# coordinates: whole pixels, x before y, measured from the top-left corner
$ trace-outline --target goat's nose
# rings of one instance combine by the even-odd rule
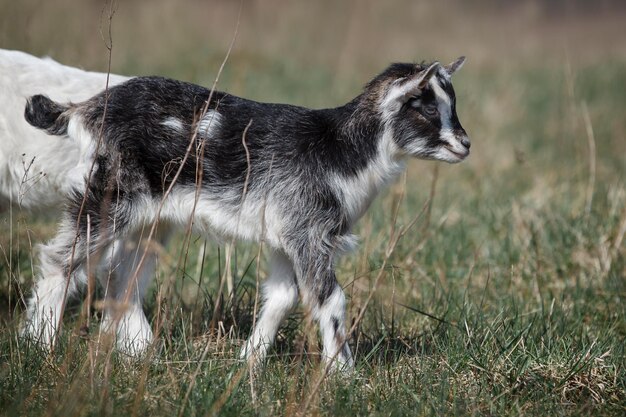
[[[466,136],[462,139],[461,140],[461,144],[467,148],[468,149],[470,149],[471,145],[469,138]]]

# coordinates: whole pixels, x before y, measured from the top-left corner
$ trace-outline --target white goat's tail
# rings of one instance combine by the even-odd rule
[[[70,107],[53,101],[44,95],[36,95],[29,98],[25,108],[24,117],[29,124],[37,128],[44,130],[51,135],[66,135],[69,121],[69,115],[67,111]]]

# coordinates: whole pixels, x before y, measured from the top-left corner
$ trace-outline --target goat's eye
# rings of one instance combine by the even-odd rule
[[[433,117],[438,115],[438,108],[435,106],[425,106],[423,109],[423,111],[426,116]]]

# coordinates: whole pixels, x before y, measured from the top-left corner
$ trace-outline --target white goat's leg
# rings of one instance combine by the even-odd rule
[[[279,327],[298,303],[298,290],[295,280],[295,275],[292,264],[285,254],[281,252],[272,253],[270,276],[263,285],[263,297],[264,301],[254,329],[244,348],[241,353],[241,358],[247,358],[253,362],[258,363],[265,359],[268,350],[273,343]]]

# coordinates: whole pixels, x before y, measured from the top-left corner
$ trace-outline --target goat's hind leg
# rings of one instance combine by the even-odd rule
[[[28,303],[27,318],[22,334],[34,340],[47,349],[53,348],[60,329],[62,314],[67,301],[79,288],[85,284],[85,275],[82,271],[85,248],[84,247],[85,242],[77,237],[75,222],[67,216],[60,224],[59,232],[49,243],[39,246],[39,274],[32,294]]]
[[[37,341],[46,348],[53,348],[59,333],[62,315],[67,301],[81,287],[85,284],[87,275],[85,270],[88,255],[96,255],[101,250],[108,248],[120,232],[104,221],[101,214],[105,214],[104,219],[109,220],[111,212],[117,212],[118,204],[111,204],[108,211],[101,213],[103,204],[91,193],[86,199],[83,207],[83,197],[77,195],[69,204],[69,210],[65,213],[57,234],[48,244],[40,246],[40,272],[28,306],[26,325],[23,334]],[[76,221],[80,213],[80,221]],[[91,258],[97,259],[98,255]]]
[[[149,228],[144,227],[133,234],[132,239],[116,240],[110,249],[101,266],[103,271],[99,274],[105,293],[105,309],[101,327],[104,332],[113,332],[116,336],[116,348],[129,356],[139,356],[146,351],[153,339],[153,333],[150,325],[143,311],[142,303],[146,290],[154,275],[157,265],[157,253],[155,249],[143,241]],[[165,244],[171,234],[170,227],[166,225],[159,225],[157,232],[157,238],[154,243]]]

